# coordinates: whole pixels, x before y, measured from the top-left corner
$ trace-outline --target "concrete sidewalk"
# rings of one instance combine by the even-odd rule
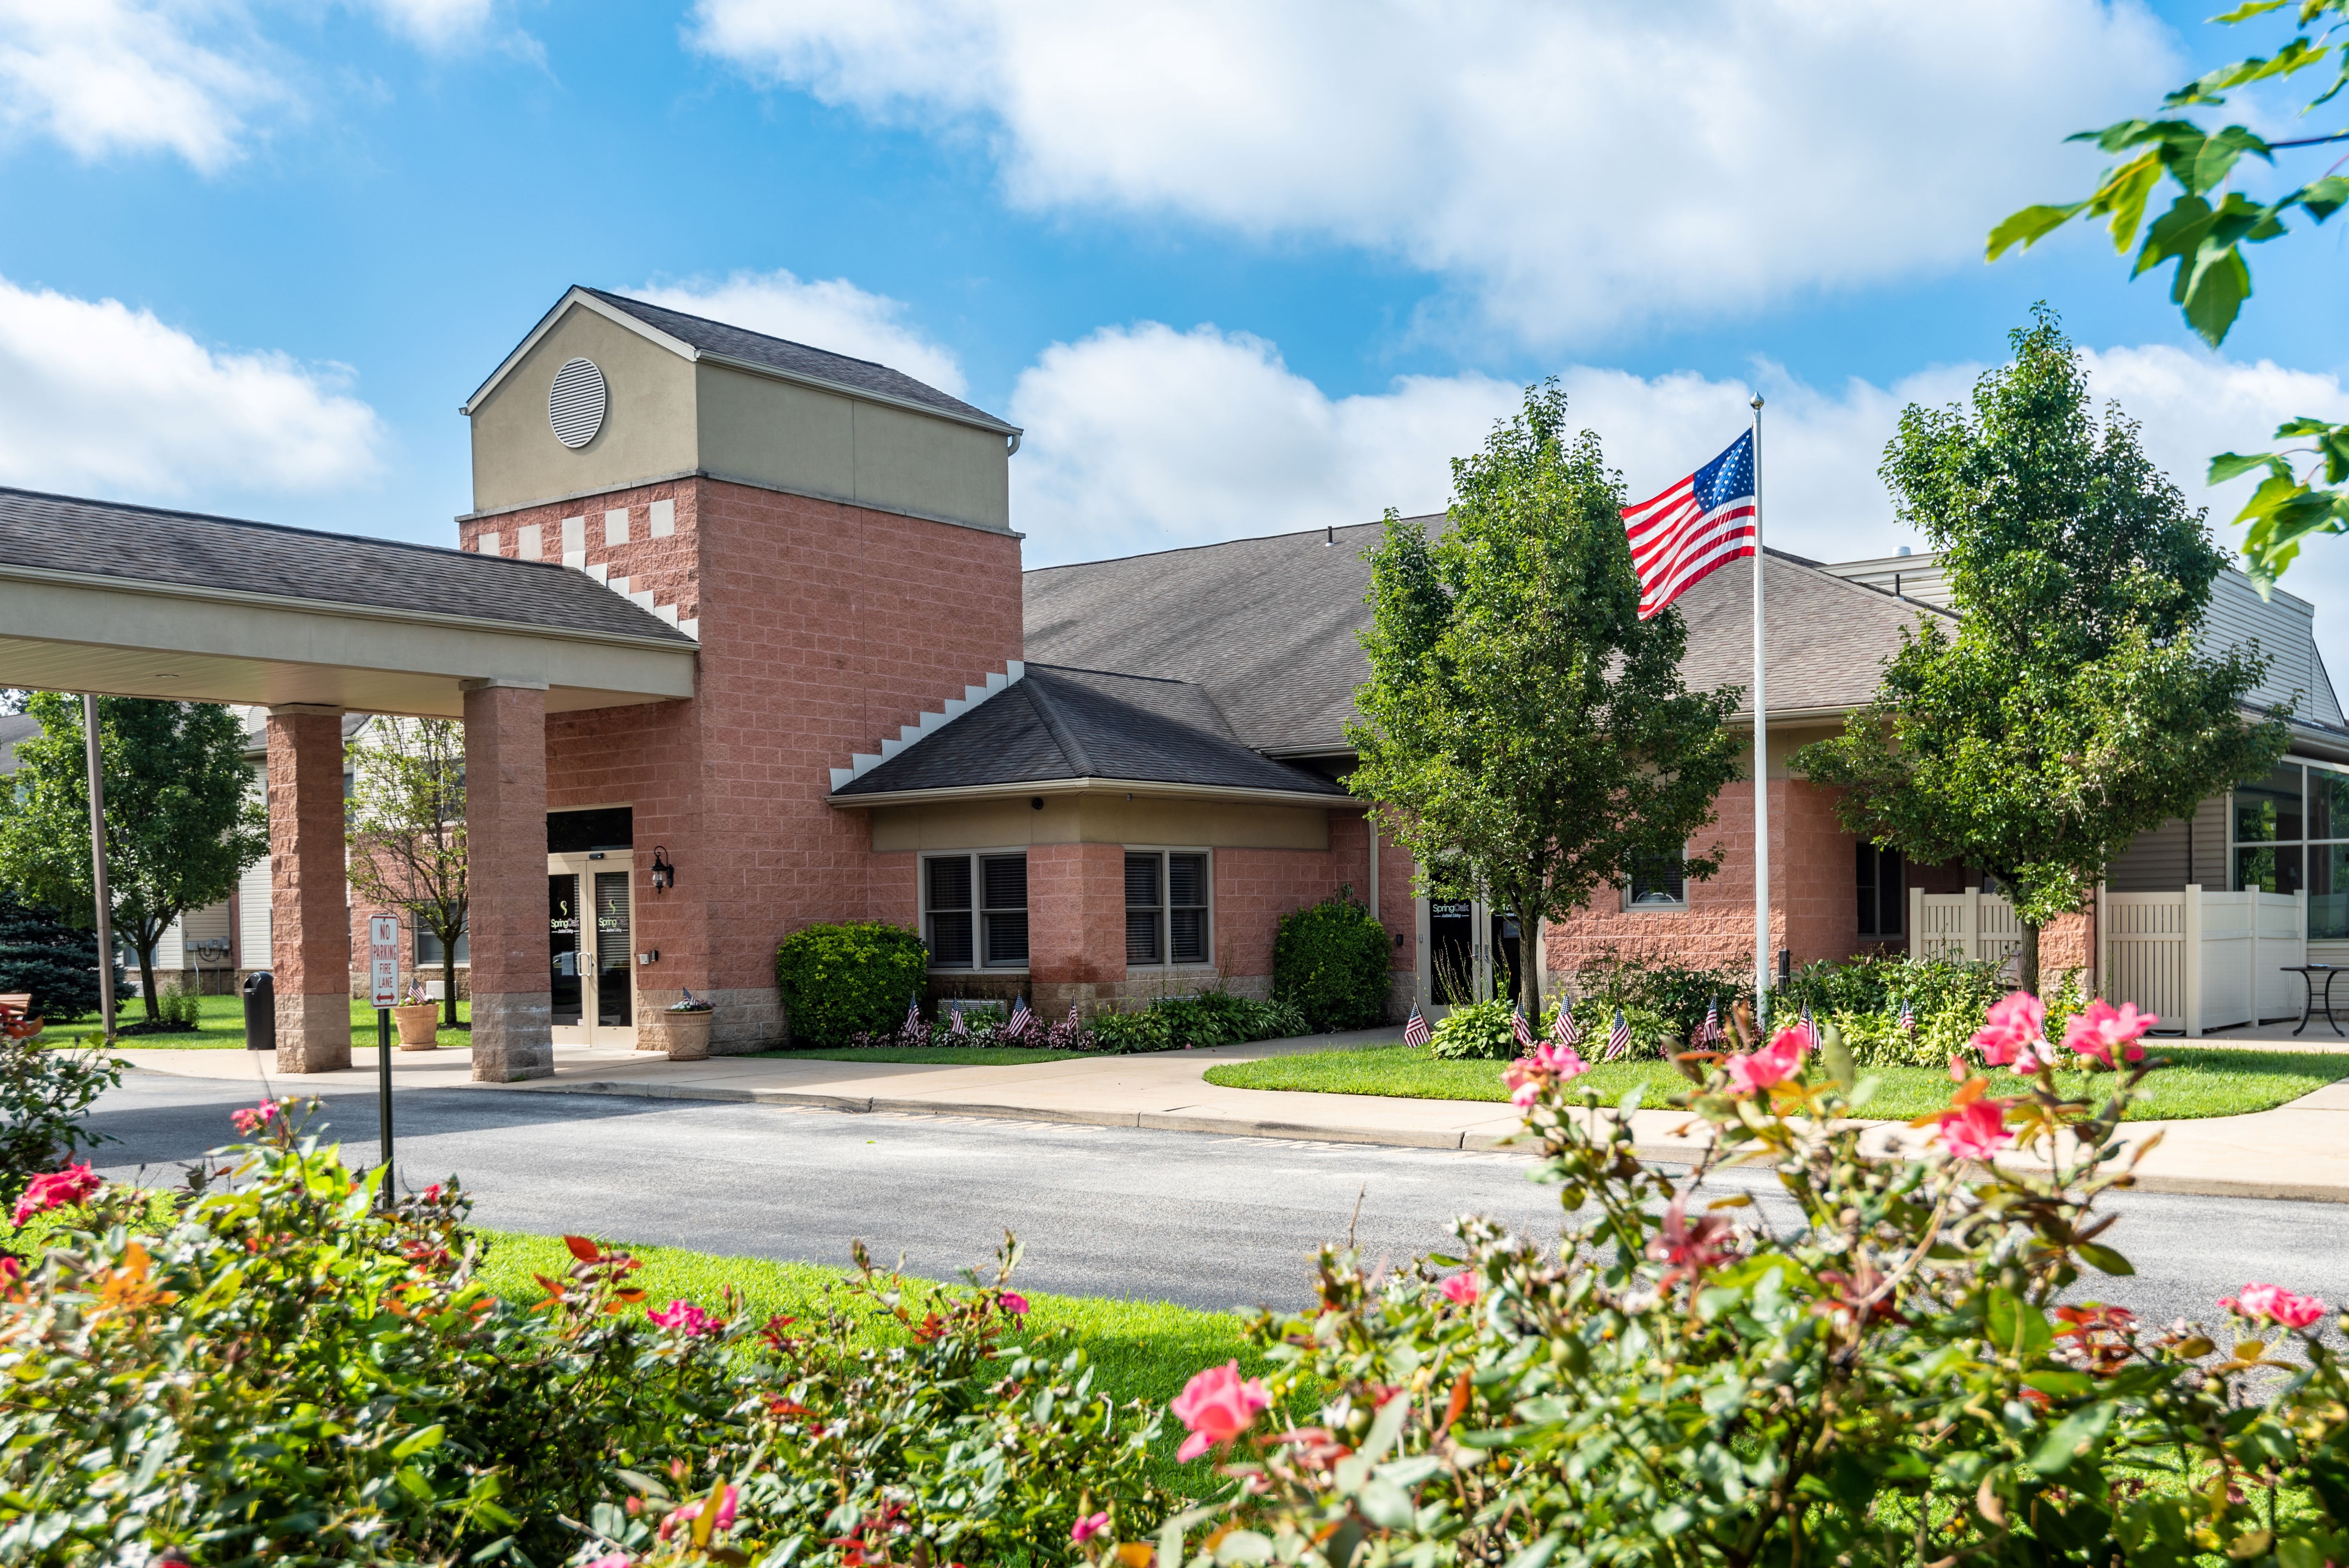
[[[1193,1051],[980,1067],[732,1057],[675,1064],[657,1053],[557,1047],[554,1077],[503,1087],[472,1082],[468,1052],[392,1053],[396,1086],[809,1106],[853,1113],[880,1112],[1071,1122],[1249,1137],[1444,1149],[1491,1150],[1517,1130],[1517,1116],[1504,1103],[1228,1088],[1203,1081],[1209,1067],[1273,1056],[1397,1043],[1398,1031],[1387,1029]],[[2139,1191],[2349,1202],[2349,1080],[2269,1111],[2232,1118],[2127,1124],[2121,1138],[2134,1148],[2163,1135],[2137,1170]],[[377,1050],[358,1047],[350,1072],[277,1079],[267,1054],[234,1050],[125,1050],[118,1053],[143,1071],[245,1082],[279,1092],[374,1081]],[[1640,1157],[1686,1164],[1701,1156],[1702,1141],[1685,1133],[1686,1112],[1640,1109],[1631,1119]],[[2209,1046],[2314,1047],[2313,1035],[2290,1042],[2288,1024],[2197,1041]],[[1886,1141],[1899,1135],[1899,1123],[1887,1123]]]

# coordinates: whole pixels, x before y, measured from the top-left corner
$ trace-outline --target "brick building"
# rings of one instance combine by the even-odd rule
[[[1530,945],[1508,911],[1419,894],[1411,862],[1344,790],[1373,524],[1023,573],[1008,497],[1016,428],[888,368],[588,289],[571,289],[470,398],[475,497],[450,551],[10,491],[0,494],[0,683],[254,704],[274,849],[230,911],[236,966],[277,972],[283,1068],[316,1071],[348,1062],[346,1001],[364,922],[342,875],[342,745],[355,713],[439,715],[465,720],[475,913],[464,952],[479,1077],[536,1077],[560,1045],[659,1044],[661,1010],[688,989],[717,1003],[714,1049],[754,1051],[787,1037],[772,971],[777,941],[811,922],[875,917],[918,928],[932,950],[932,997],[1025,995],[1046,1015],[1223,985],[1262,995],[1279,915],[1343,888],[1372,904],[1392,940],[1394,1009],[1493,994],[1537,950],[1553,987],[1612,954],[1742,967],[1753,944],[1751,786],[1733,786],[1695,848],[1728,851],[1719,876],[1691,883],[1670,861]],[[1867,698],[1905,627],[1949,614],[1929,559],[1827,564],[1769,555],[1773,940],[1799,964],[1912,943],[1915,901],[1979,883],[1961,868],[1910,868],[1840,831],[1830,793],[1785,773],[1784,759]],[[2349,936],[2349,788],[2323,830],[2272,780],[2238,791],[2307,842],[2237,851],[2227,821],[2199,829],[2213,874],[2290,883]],[[2298,704],[2295,801],[2349,782],[2349,738],[2299,601],[2247,610],[2231,578],[2223,604],[2271,649],[2290,645],[2278,692]],[[1689,685],[1745,684],[1750,677],[1750,579],[1728,571],[1687,593]],[[2051,965],[2093,963],[2095,934],[2079,919],[2050,934]],[[2115,872],[2170,886],[2167,828]]]

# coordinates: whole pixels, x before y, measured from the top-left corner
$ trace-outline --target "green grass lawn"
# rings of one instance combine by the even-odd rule
[[[752,1053],[759,1057],[775,1059],[833,1060],[854,1062],[1010,1066],[1101,1055],[1104,1053],[1071,1051],[1030,1047],[882,1047],[867,1048],[819,1048],[783,1050]]]
[[[119,1042],[120,1048],[150,1049],[243,1049],[246,1045],[242,995],[205,995],[198,998],[199,1018],[194,1031],[124,1037]],[[376,1011],[362,998],[350,1003],[355,1044],[364,1047],[375,1044],[378,1026]],[[53,1026],[44,1032],[44,1043],[65,1045],[82,1036],[95,1038],[98,1026],[95,1016],[76,1024]],[[129,1024],[145,1017],[145,1000],[133,996],[118,998],[118,1024]],[[471,1041],[467,1028],[438,1030],[436,1042],[443,1048],[468,1048]],[[457,1007],[460,1023],[470,1023],[470,1002],[460,997]]]
[[[2131,1109],[2130,1119],[2184,1119],[2244,1114],[2282,1105],[2349,1075],[2349,1056],[2282,1050],[2217,1049],[2155,1043],[2154,1053],[2172,1062],[2149,1081],[2150,1093]],[[1206,1081],[1235,1088],[1506,1102],[1503,1062],[1435,1060],[1427,1047],[1397,1047],[1272,1057],[1211,1068]],[[1886,1119],[1908,1119],[1946,1106],[1952,1088],[1945,1069],[1892,1068],[1864,1071],[1882,1080],[1865,1114]],[[1598,1089],[1606,1103],[1615,1103],[1635,1085],[1648,1085],[1645,1101],[1656,1107],[1688,1083],[1668,1062],[1648,1060],[1597,1065],[1583,1082]],[[2085,1099],[2095,1092],[2095,1074],[2058,1073],[2059,1088]]]

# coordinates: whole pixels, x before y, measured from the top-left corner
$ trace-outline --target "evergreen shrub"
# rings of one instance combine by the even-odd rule
[[[777,975],[792,1046],[802,1047],[848,1047],[859,1032],[875,1035],[894,1031],[905,1015],[909,999],[924,988],[928,970],[928,952],[916,932],[885,923],[864,922],[811,925],[787,936],[777,950]]]
[[[1391,982],[1390,940],[1383,928],[1346,887],[1331,897],[1283,916],[1276,936],[1272,993],[1276,999],[1288,1003],[1303,1016],[1310,1030],[1320,1032],[1371,1027],[1384,1021]]]
[[[69,929],[48,909],[0,897],[0,993],[30,993],[32,1016],[54,1023],[70,1023],[100,1011],[100,990],[94,934]]]

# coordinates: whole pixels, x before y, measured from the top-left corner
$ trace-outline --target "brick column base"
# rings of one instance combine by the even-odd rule
[[[550,953],[547,920],[546,755],[543,689],[467,681],[464,700],[467,788],[469,924],[472,1077],[479,1081],[507,1082],[551,1076],[554,1068],[551,1033]]]
[[[272,958],[276,1035],[275,1070],[285,1075],[347,1069],[351,1066],[350,934],[346,883],[341,714],[332,707],[283,707],[271,709],[267,724],[266,765],[272,876]]]

